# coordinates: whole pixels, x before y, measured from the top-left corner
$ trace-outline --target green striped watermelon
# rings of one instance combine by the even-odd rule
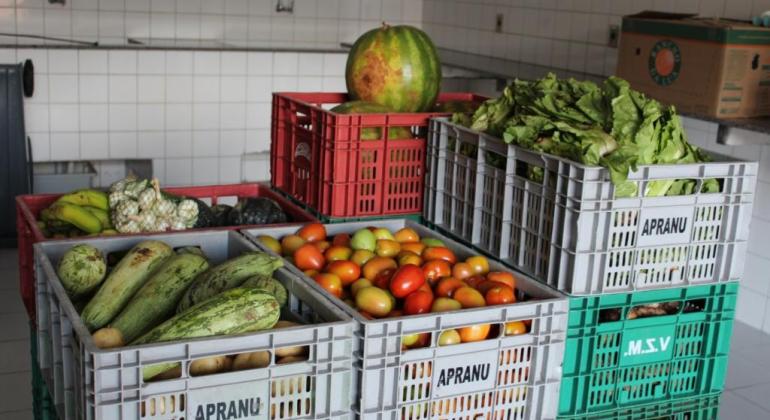
[[[431,110],[435,104],[439,92],[442,75],[441,66],[435,46],[424,32],[411,26],[390,26],[385,24],[381,27],[370,31],[361,36],[354,44],[348,57],[346,68],[346,81],[348,91],[352,98],[383,105],[397,112],[423,112]]]
[[[385,106],[369,102],[361,101],[351,101],[338,105],[329,111],[341,114],[360,114],[387,113],[394,112]],[[388,132],[388,139],[411,139],[413,135],[408,127],[389,127]],[[382,139],[382,130],[377,127],[361,128],[360,137],[361,140],[378,140]]]

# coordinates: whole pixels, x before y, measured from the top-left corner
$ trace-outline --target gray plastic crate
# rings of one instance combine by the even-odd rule
[[[352,419],[353,376],[352,361],[354,323],[350,316],[329,304],[325,298],[286,271],[278,272],[275,277],[285,285],[289,293],[289,300],[281,319],[291,319],[309,324],[297,327],[231,336],[221,336],[104,350],[98,349],[64,291],[53,269],[59,258],[74,244],[86,242],[108,253],[128,249],[145,238],[138,237],[87,239],[36,244],[38,361],[61,420],[78,419],[215,419],[220,406],[228,412],[234,402],[239,417],[223,418],[278,419]],[[204,232],[152,235],[152,239],[164,241],[173,247],[199,246],[215,264],[244,251],[257,249],[237,232]],[[265,368],[194,377],[186,373],[190,360],[217,355],[228,355],[261,350],[271,351],[271,364]],[[144,383],[140,376],[144,365],[181,361],[183,373],[181,378]],[[297,345],[309,346],[308,361],[276,365],[273,349]],[[249,415],[240,417],[243,401],[249,402]]]
[[[565,159],[506,144],[499,139],[449,122],[445,119],[432,119],[427,145],[424,220],[441,230],[560,290],[573,295],[586,295],[733,281],[742,278],[757,174],[757,164],[715,155],[712,163],[642,166],[628,176],[642,192],[650,181],[669,179],[722,179],[722,191],[718,193],[657,197],[614,198],[614,188],[605,168],[587,166]],[[530,167],[543,168],[543,182],[531,181],[526,174]]]
[[[556,417],[567,319],[568,304],[566,296],[538,282],[517,274],[517,288],[535,299],[514,304],[375,320],[366,319],[341,300],[330,295],[293,265],[287,268],[323,293],[335,304],[354,317],[358,325],[355,366],[358,372],[356,411],[361,419],[393,420],[498,418],[503,419],[552,419]],[[532,319],[531,333],[517,336],[503,336],[478,342],[439,347],[436,341],[441,330],[480,324],[497,324]],[[421,236],[441,239],[461,259],[477,254],[467,247],[412,221],[401,219],[326,224],[327,234],[351,233],[368,226],[383,227],[394,231],[407,226],[416,230]],[[442,375],[453,369],[487,365],[491,371],[485,378],[448,386],[442,384]],[[431,345],[425,348],[401,350],[401,336],[426,332],[431,333]],[[279,237],[295,232],[297,227],[245,229],[244,234],[266,250],[256,238],[263,234]],[[511,271],[500,263],[490,260],[490,270]]]

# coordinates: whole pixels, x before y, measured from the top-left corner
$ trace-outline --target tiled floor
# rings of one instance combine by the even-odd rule
[[[29,353],[29,334],[26,313],[19,297],[17,261],[16,250],[0,249],[0,420],[28,420],[33,418],[32,410],[31,379]],[[720,418],[724,420],[740,419],[745,420],[761,420],[770,419],[770,336],[765,334],[742,323],[736,323],[734,328],[726,391],[722,397]]]

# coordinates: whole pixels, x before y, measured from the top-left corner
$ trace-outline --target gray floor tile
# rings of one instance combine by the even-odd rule
[[[32,408],[31,376],[31,372],[16,372],[18,373],[0,374],[0,406],[3,410],[10,411],[15,411],[28,410]]]
[[[29,340],[15,340],[13,341],[0,341],[0,374],[25,371],[31,371],[31,364],[30,345]]]
[[[770,382],[765,384],[757,385],[749,387],[736,389],[732,392],[741,397],[752,402],[757,405],[763,408],[770,413]],[[769,414],[767,418],[770,418]]]
[[[4,314],[0,313],[0,331],[3,331],[1,336],[4,341],[23,340],[29,340],[29,320],[25,311],[18,313]]]
[[[759,347],[770,347],[770,335],[764,333],[760,330],[754,328],[744,323],[736,321],[733,327],[733,333],[731,339],[731,351],[737,353],[742,353],[754,351]],[[766,359],[770,361],[770,356]]]
[[[0,268],[0,290],[7,290],[14,291],[18,293],[20,289],[19,282],[19,273],[16,267],[10,268]]]
[[[0,313],[26,313],[25,307],[20,295],[16,290],[0,290]]]
[[[769,412],[732,392],[729,391],[724,393],[721,399],[719,418],[727,420],[737,419],[748,420],[760,420],[770,418],[770,412]]]
[[[770,383],[770,375],[767,373],[770,369],[764,366],[759,367],[757,363],[752,362],[734,354],[730,356],[728,367],[728,372],[726,382],[726,389],[730,390],[759,384]]]
[[[0,248],[0,269],[9,268],[16,268],[18,265],[18,255],[16,249]]]
[[[32,410],[21,410],[23,411],[5,412],[0,412],[0,418],[4,420],[34,420],[34,415]]]

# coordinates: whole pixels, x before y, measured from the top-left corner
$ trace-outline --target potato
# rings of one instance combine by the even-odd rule
[[[96,346],[102,349],[107,349],[121,347],[125,345],[122,334],[118,329],[105,327],[100,329],[93,333],[92,338]]]
[[[308,351],[308,346],[291,346],[280,348],[275,350],[275,355],[277,359],[285,357],[295,356],[306,355]],[[283,320],[279,320],[272,329],[287,328],[302,325],[301,324],[290,321]]]
[[[235,356],[232,368],[234,370],[243,370],[261,368],[268,366],[270,363],[270,353],[267,351],[255,351],[257,352],[242,353]]]
[[[199,359],[192,361],[189,367],[190,376],[201,376],[224,372],[230,369],[232,365],[232,360],[226,356],[215,356],[211,357]]]

